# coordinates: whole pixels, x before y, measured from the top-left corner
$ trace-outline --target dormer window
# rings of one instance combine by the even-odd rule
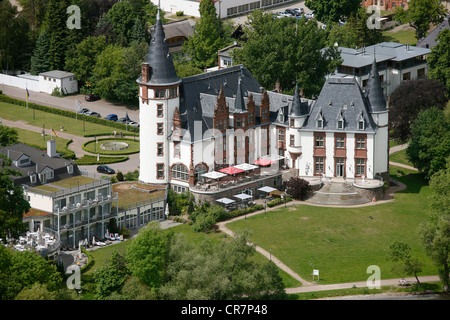
[[[341,118],[339,121],[338,119],[337,129],[343,129],[344,127],[344,122]]]
[[[322,129],[323,129],[323,120],[322,119],[318,119],[317,122],[317,128]]]
[[[32,184],[36,183],[36,174],[32,173],[34,174],[30,175],[30,181]]]
[[[67,166],[67,170],[69,174],[73,174],[73,166],[74,165],[70,164]]]
[[[359,122],[358,120],[358,130],[364,130],[365,128],[365,124],[364,120],[360,120]]]
[[[280,123],[284,123],[285,121],[284,115],[281,113],[279,115],[279,121]]]

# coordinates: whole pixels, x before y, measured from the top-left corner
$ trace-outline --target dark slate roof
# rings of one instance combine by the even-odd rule
[[[426,37],[419,40],[417,45],[416,46],[423,48],[427,48],[431,49],[438,43],[437,38],[441,31],[445,29],[450,29],[450,25],[449,18],[450,20],[450,15],[445,18],[443,22],[427,35]]]
[[[369,104],[361,89],[355,79],[351,78],[330,78],[326,80],[317,100],[312,106],[310,114],[301,130],[310,131],[338,131],[337,126],[338,120],[341,115],[344,119],[344,127],[343,132],[359,132],[368,133],[375,132],[376,126],[370,113]],[[358,130],[358,119],[361,115],[365,120],[365,130]],[[321,115],[324,121],[324,125],[323,129],[317,129],[317,120]]]
[[[40,150],[22,143],[18,143],[13,145],[7,146],[0,148],[0,154],[6,155],[8,157],[13,161],[17,160],[24,154],[30,158],[30,165],[17,167],[13,162],[9,168],[21,172],[23,176],[17,176],[11,175],[11,177],[17,185],[30,184],[30,180],[29,175],[40,172],[47,167],[48,167],[54,170],[54,179],[51,181],[56,181],[81,174],[76,164],[71,160],[56,157],[50,158],[45,151]],[[74,166],[74,174],[67,174],[67,167],[70,163]]]
[[[294,96],[294,97],[291,109],[289,116],[294,117],[299,117],[306,116],[308,113],[308,106],[307,102],[302,102],[299,91],[298,87],[298,83],[297,81]]]
[[[169,85],[178,83],[182,80],[177,76],[172,58],[170,54],[163,27],[158,13],[156,22],[145,61],[150,65],[150,75],[147,84],[156,85]],[[137,81],[142,83],[142,75]]]
[[[242,88],[241,81],[242,83],[242,78],[240,77],[239,76],[238,81],[236,93],[235,104],[233,112],[236,113],[241,113],[246,112],[246,105],[244,102],[244,94]]]
[[[371,112],[382,112],[386,111],[386,101],[384,97],[383,90],[381,86],[381,82],[378,71],[376,60],[374,55],[372,66],[367,83],[365,91],[366,96],[369,100]]]
[[[192,142],[201,139],[203,134],[207,129],[212,128],[212,120],[206,119],[213,115],[220,89],[222,87],[225,97],[232,98],[236,97],[239,77],[241,77],[241,86],[245,102],[249,92],[261,92],[262,89],[257,81],[249,71],[242,65],[235,66],[193,76],[182,79],[182,83],[180,89],[180,112],[183,130],[184,128],[189,132]],[[194,137],[194,123],[202,123],[201,130],[195,133],[201,136]],[[234,103],[232,109],[230,105],[230,112],[234,112]]]

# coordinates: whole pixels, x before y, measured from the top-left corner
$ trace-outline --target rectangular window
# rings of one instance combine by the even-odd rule
[[[164,164],[157,164],[157,179],[164,179]]]
[[[345,148],[345,138],[343,137],[336,137],[336,148]]]
[[[290,146],[294,146],[295,144],[294,135],[290,135]]]
[[[157,123],[157,134],[159,135],[163,135],[163,123]]]
[[[158,105],[157,106],[157,117],[159,118],[163,117],[163,106],[164,105],[160,104]]]
[[[366,147],[365,138],[356,138],[356,149],[365,149]]]
[[[180,158],[180,143],[178,142],[174,142],[174,157]]]
[[[162,156],[164,155],[163,148],[163,143],[157,143],[157,156]]]
[[[322,157],[315,157],[315,174],[323,174],[324,172],[324,158]]]
[[[315,139],[315,147],[324,147],[324,136],[316,136]]]
[[[295,125],[294,119],[290,119],[290,127],[294,127]]]
[[[165,97],[165,90],[163,90],[156,89],[154,90],[155,96],[155,98],[158,99],[164,99]]]
[[[361,159],[357,158],[356,161],[356,175],[359,176],[365,175],[365,159]]]

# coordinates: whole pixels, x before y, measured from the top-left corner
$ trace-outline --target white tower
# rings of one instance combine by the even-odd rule
[[[142,64],[142,72],[141,76],[137,81],[139,85],[140,120],[140,171],[139,180],[144,183],[158,184],[167,183],[170,181],[169,142],[167,138],[172,130],[172,118],[176,107],[179,107],[179,100],[181,79],[177,76],[172,59],[170,55],[168,46],[158,10],[156,23],[149,46],[149,50],[145,60]]]
[[[286,136],[290,138],[287,146],[287,150],[290,155],[291,160],[292,158],[291,168],[299,170],[299,161],[296,160],[300,158],[302,153],[301,138],[301,134],[299,129],[302,128],[308,114],[308,102],[302,102],[301,99],[298,88],[298,82],[294,93],[294,97],[291,109],[289,113],[289,128]]]
[[[383,92],[375,58],[375,53],[374,55],[372,66],[366,88],[366,96],[370,104],[372,118],[375,122],[377,126],[377,130],[374,139],[374,152],[375,156],[374,161],[373,175],[378,174],[388,178],[389,164],[389,134],[388,130],[389,112]]]

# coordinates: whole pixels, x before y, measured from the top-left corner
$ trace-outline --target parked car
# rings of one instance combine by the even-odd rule
[[[88,94],[85,96],[85,100],[88,101],[94,101],[102,99],[100,97],[100,96],[93,94]]]
[[[302,13],[298,13],[293,9],[287,9],[286,8],[285,13],[291,14],[292,16],[296,16],[301,14]]]
[[[292,17],[292,16],[291,14],[284,11],[279,12],[277,14],[278,18],[283,17]]]
[[[97,172],[101,173],[110,174],[115,174],[115,170],[108,166],[104,165],[99,165],[97,168]]]
[[[303,14],[304,13],[304,9],[302,8],[296,8],[292,10],[296,11],[298,13]]]
[[[102,116],[98,113],[93,111],[89,111],[83,114],[90,116],[95,117],[101,118],[100,117]]]
[[[126,124],[126,123],[131,121],[129,118],[125,117],[119,119],[115,122],[123,123]]]
[[[115,114],[111,114],[107,116],[104,118],[104,119],[112,121],[116,121],[118,120],[118,116]]]
[[[303,16],[305,16],[305,18],[309,20],[309,19],[313,19],[314,17],[314,13],[307,13]]]
[[[128,124],[133,127],[139,127],[140,126],[138,122],[132,121],[131,120]]]
[[[84,108],[79,111],[77,112],[80,114],[87,114],[85,113],[90,112],[90,110],[86,108]]]

